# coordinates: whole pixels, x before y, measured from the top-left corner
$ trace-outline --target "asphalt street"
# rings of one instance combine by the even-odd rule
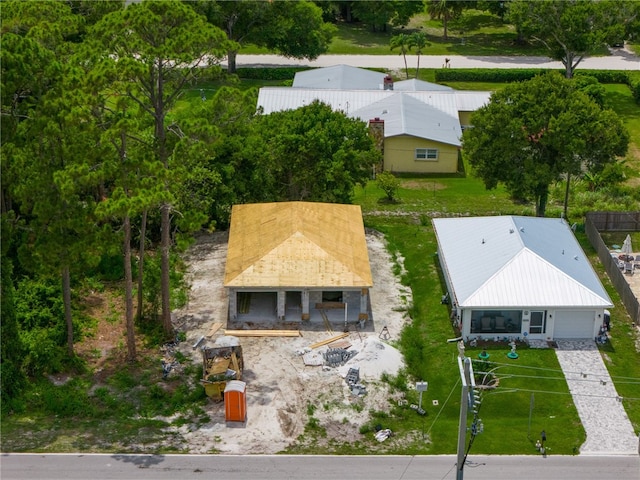
[[[312,61],[288,58],[276,55],[237,55],[237,67],[274,66],[279,65],[321,67],[343,64],[355,67],[372,68],[403,69],[405,65],[403,55],[323,55]],[[445,64],[445,59],[449,59],[448,65],[452,68],[502,68],[506,69],[521,68],[562,69],[562,63],[546,57],[523,56],[519,57],[507,56],[496,56],[420,55],[420,68],[442,68]],[[630,70],[640,70],[640,58],[627,49],[611,49],[612,55],[601,57],[587,57],[578,65],[577,69]],[[417,68],[417,55],[407,55],[407,64],[409,68]]]
[[[290,456],[284,455],[262,456],[191,455],[31,454],[2,454],[0,472],[2,480],[46,479],[51,480],[169,479],[280,480],[290,479],[303,480],[451,480],[456,478],[455,456]],[[640,459],[639,455],[617,456],[470,456],[462,473],[469,480],[527,480],[552,479],[573,480],[638,480],[640,476]]]

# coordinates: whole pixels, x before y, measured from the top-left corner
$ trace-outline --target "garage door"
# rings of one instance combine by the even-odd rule
[[[553,337],[556,339],[569,338],[594,338],[594,330],[595,326],[594,311],[556,311],[555,316]]]

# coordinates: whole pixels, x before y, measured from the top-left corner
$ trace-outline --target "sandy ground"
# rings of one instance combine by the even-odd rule
[[[305,365],[302,354],[315,342],[326,339],[343,332],[345,324],[333,323],[331,333],[322,322],[306,322],[299,325],[303,336],[274,338],[258,337],[242,337],[238,340],[243,349],[244,369],[242,380],[247,383],[247,423],[243,426],[228,426],[225,422],[224,403],[211,400],[206,409],[211,421],[197,429],[187,424],[174,430],[187,444],[183,448],[191,453],[217,452],[231,454],[268,454],[280,452],[296,441],[304,443],[303,433],[311,412],[320,425],[326,429],[328,438],[349,441],[360,438],[359,428],[368,421],[370,410],[386,410],[398,398],[392,398],[385,383],[379,380],[384,371],[394,375],[404,365],[401,354],[393,346],[408,318],[407,310],[412,300],[410,289],[402,285],[393,272],[394,261],[388,252],[382,235],[376,232],[367,232],[367,241],[374,286],[371,291],[372,318],[363,330],[351,324],[348,339],[352,349],[358,352],[346,365],[336,368]],[[201,363],[200,347],[230,342],[224,335],[227,316],[227,296],[223,283],[227,246],[227,232],[219,232],[199,238],[186,257],[191,292],[188,306],[173,313],[176,329],[187,333],[187,341],[180,344],[181,351],[195,362]],[[350,367],[359,368],[362,383],[366,388],[366,395],[354,395],[344,379]],[[208,332],[213,322],[223,322],[223,327],[213,337],[208,337],[194,350],[193,345]],[[328,347],[313,349],[311,355],[318,355]],[[274,325],[274,328],[291,328],[291,326]],[[386,325],[389,334],[380,335]],[[396,258],[396,262],[402,267],[402,258]]]

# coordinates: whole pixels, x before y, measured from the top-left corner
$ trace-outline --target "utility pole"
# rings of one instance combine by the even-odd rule
[[[474,403],[473,394],[473,390],[475,383],[471,359],[465,356],[465,348],[464,343],[461,339],[458,343],[458,348],[459,352],[458,361],[462,385],[459,426],[457,453],[457,471],[456,480],[463,480],[463,471],[465,460],[466,437],[468,408]]]

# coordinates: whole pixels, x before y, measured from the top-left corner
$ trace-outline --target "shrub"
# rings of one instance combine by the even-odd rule
[[[43,409],[47,412],[62,417],[89,416],[93,415],[94,408],[87,395],[87,387],[81,382],[73,380],[62,386],[50,385],[39,390]]]
[[[382,172],[377,175],[376,180],[378,187],[385,192],[386,198],[389,202],[393,202],[396,198],[396,192],[400,186],[400,182],[392,173],[388,172]]]

